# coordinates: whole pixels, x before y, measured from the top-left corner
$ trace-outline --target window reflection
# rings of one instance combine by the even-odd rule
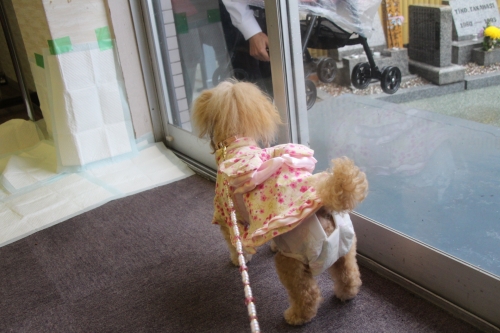
[[[180,52],[187,97],[188,105],[191,105],[196,88],[207,88],[217,67],[228,62],[226,47],[224,41],[223,34],[217,0],[173,0],[172,5]]]
[[[191,131],[190,112],[192,101],[197,97],[201,90],[210,88],[223,80],[231,78],[257,83],[268,95],[272,95],[272,85],[270,65],[269,61],[260,61],[250,54],[249,38],[253,35],[248,35],[237,22],[238,17],[233,10],[229,12],[222,0],[172,0],[155,3],[156,17],[158,21],[157,29],[162,47],[162,60],[168,85],[171,91],[171,107],[169,118],[172,124],[185,130]],[[265,34],[266,30],[265,14],[263,8],[237,3],[247,12],[246,16],[256,30]]]
[[[231,67],[220,68],[218,81],[231,77],[244,81],[254,82],[264,91],[272,96],[272,91],[271,69],[268,54],[268,45],[260,45],[263,55],[252,55],[252,49],[252,39],[258,38],[263,34],[263,38],[259,43],[268,43],[267,36],[267,28],[266,17],[264,8],[257,6],[248,5],[244,3],[235,3],[225,0],[219,2],[221,13],[221,17],[226,43],[231,59]]]
[[[370,182],[370,194],[357,212],[455,257],[500,277],[500,167],[500,98],[497,90],[500,79],[500,63],[484,66],[465,59],[460,65],[452,50],[465,43],[471,48],[481,46],[481,40],[474,40],[474,35],[459,44],[456,30],[451,31],[448,40],[435,40],[436,35],[428,36],[435,46],[449,48],[449,63],[436,71],[436,76],[442,72],[463,71],[462,77],[456,75],[448,82],[442,82],[415,69],[414,62],[408,55],[409,39],[408,4],[427,5],[428,1],[401,1],[406,33],[404,47],[395,49],[388,48],[388,35],[384,31],[385,19],[381,10],[374,18],[372,40],[368,41],[378,68],[395,65],[400,68],[403,76],[399,91],[393,95],[384,94],[378,82],[368,82],[366,89],[357,89],[352,83],[352,73],[354,65],[368,61],[365,50],[357,46],[330,48],[308,48],[313,59],[332,58],[336,61],[337,75],[333,82],[326,82],[313,75],[308,77],[316,84],[318,99],[308,113],[310,143],[318,160],[317,171],[326,168],[332,158],[345,155],[354,159],[357,164],[364,167]],[[416,33],[425,34],[435,17],[420,15],[424,28]],[[430,60],[439,64],[443,55],[435,52]],[[382,36],[382,40],[373,41],[373,36]]]
[[[500,276],[500,255],[498,251],[500,238],[500,129],[436,113],[353,95],[344,95],[321,103],[309,112],[309,128],[324,128],[324,124],[329,124],[328,129],[311,131],[311,146],[315,151],[318,159],[317,170],[323,169],[331,158],[345,155],[354,159],[357,164],[364,167],[370,182],[370,194],[357,211],[362,214],[434,247]]]

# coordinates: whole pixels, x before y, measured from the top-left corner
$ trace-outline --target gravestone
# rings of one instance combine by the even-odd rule
[[[409,8],[409,40],[408,55],[410,59],[410,72],[414,71],[421,76],[439,85],[463,81],[465,76],[465,70],[462,66],[452,65],[452,15],[451,6],[411,5]]]
[[[472,38],[480,34],[485,26],[487,21],[490,21],[492,25],[498,26],[500,23],[500,16],[497,5],[496,0],[450,0],[449,4],[452,10],[452,14],[458,40],[459,38],[468,37]]]
[[[452,62],[460,65],[464,65],[470,62],[474,62],[474,58],[473,53],[475,49],[481,48],[482,44],[482,39],[480,35],[481,31],[486,25],[486,20],[491,20],[494,25],[500,25],[500,16],[498,12],[498,8],[495,0],[449,0],[442,1],[443,5],[449,5],[452,9],[453,20],[452,39]]]
[[[464,36],[458,37],[457,31],[456,28],[455,24],[453,21],[452,30],[452,40],[455,41],[468,41],[472,39],[474,37],[472,36]],[[454,1],[452,0],[443,0],[442,3],[442,5],[446,6],[450,6],[450,2]]]
[[[409,8],[409,47],[408,52],[410,59],[434,66],[439,67],[447,66],[451,64],[451,40],[452,16],[450,7],[442,7],[411,5]]]

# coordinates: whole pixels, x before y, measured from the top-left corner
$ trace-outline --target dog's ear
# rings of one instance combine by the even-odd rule
[[[208,134],[210,135],[212,131],[213,118],[213,113],[210,109],[210,101],[213,94],[212,90],[204,90],[198,98],[194,101],[193,106],[192,119],[195,126],[199,131],[198,136],[201,138]]]

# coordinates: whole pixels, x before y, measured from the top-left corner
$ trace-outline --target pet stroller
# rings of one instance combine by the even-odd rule
[[[301,20],[302,47],[306,81],[306,97],[307,107],[311,108],[314,104],[317,96],[315,84],[306,78],[315,71],[319,80],[325,83],[332,83],[337,72],[336,62],[331,57],[325,57],[318,59],[312,58],[308,48],[329,50],[336,49],[349,45],[362,45],[368,61],[356,64],[353,69],[350,77],[352,85],[358,89],[365,89],[374,80],[380,81],[382,90],[386,93],[393,94],[399,89],[401,82],[401,72],[399,68],[394,66],[383,67],[381,71],[375,63],[372,52],[368,44],[367,39],[371,34],[373,18],[377,13],[381,0],[319,0],[315,1],[302,1],[302,9],[307,12],[305,19]]]
[[[385,67],[380,70],[375,63],[372,52],[367,41],[371,35],[373,18],[378,12],[381,0],[300,0],[298,9],[305,15],[305,19],[300,20],[304,68],[305,72],[306,103],[308,110],[314,105],[317,97],[316,84],[307,78],[315,71],[320,82],[329,83],[333,82],[337,73],[337,64],[331,57],[313,58],[308,49],[321,49],[326,50],[337,49],[349,45],[362,45],[368,61],[359,63],[354,67],[350,76],[352,85],[358,89],[366,89],[373,80],[380,81],[382,90],[386,93],[393,94],[399,89],[402,77],[399,68],[391,66]],[[233,61],[233,69],[223,65],[215,71],[212,81],[214,85],[225,78],[233,76],[239,79],[252,81],[247,69],[242,66],[235,66]],[[264,0],[235,0],[243,2],[255,7],[263,15]],[[241,57],[242,53],[248,53],[248,49],[236,48],[232,49],[238,51],[231,54],[232,59]],[[265,21],[259,21],[260,26],[265,30]],[[241,41],[241,36],[235,40]]]

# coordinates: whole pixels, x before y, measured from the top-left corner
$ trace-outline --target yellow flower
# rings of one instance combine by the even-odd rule
[[[493,39],[500,39],[500,28],[499,28],[495,26],[488,26],[484,31],[484,36],[487,36]]]

